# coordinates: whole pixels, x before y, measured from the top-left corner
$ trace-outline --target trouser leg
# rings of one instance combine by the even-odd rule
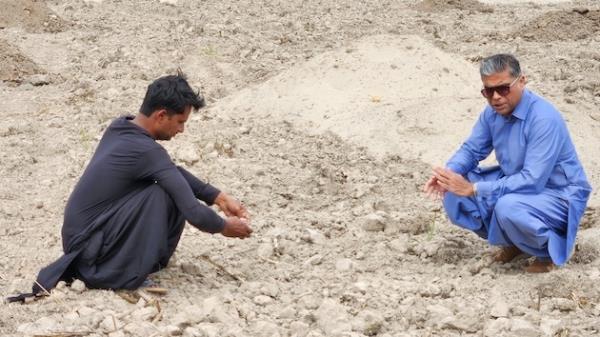
[[[548,259],[559,254],[565,254],[557,247],[564,247],[560,242],[565,240],[568,216],[568,203],[555,195],[545,192],[536,195],[528,194],[508,194],[498,199],[492,217],[489,228],[489,243],[504,245],[509,244],[514,245],[524,252],[542,259]]]
[[[117,205],[118,209],[115,213],[88,241],[82,256],[78,259],[76,267],[80,277],[91,287],[104,288],[122,288],[131,289],[139,287],[149,274],[165,266],[176,248],[184,226],[184,220],[168,194],[159,185],[153,184],[137,191],[125,201]]]

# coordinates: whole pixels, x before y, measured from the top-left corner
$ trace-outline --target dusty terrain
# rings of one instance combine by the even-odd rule
[[[65,202],[106,126],[118,115],[136,113],[149,80],[182,69],[207,98],[209,106],[192,117],[185,133],[165,145],[179,164],[244,201],[253,215],[254,237],[243,241],[208,235],[187,226],[172,265],[151,277],[169,291],[163,297],[146,293],[132,304],[113,291],[89,290],[77,282],[69,287],[62,284],[47,298],[27,305],[7,304],[0,307],[0,336],[298,336],[600,336],[600,229],[599,216],[600,196],[595,188],[573,258],[565,267],[544,275],[524,275],[525,258],[503,266],[490,264],[491,247],[474,235],[449,225],[438,202],[427,200],[419,192],[433,165],[442,164],[465,138],[484,103],[478,92],[477,60],[494,52],[513,52],[519,57],[532,89],[553,101],[562,111],[594,188],[600,184],[600,5],[595,1],[477,1],[473,0],[373,1],[201,1],[175,0],[143,1],[75,0],[58,1],[0,0],[0,296],[28,290],[39,269],[61,255],[60,229]]]

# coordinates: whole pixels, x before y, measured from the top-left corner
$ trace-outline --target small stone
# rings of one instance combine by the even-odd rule
[[[47,85],[51,83],[50,77],[46,74],[35,74],[30,76],[26,79],[25,83],[28,83],[34,86],[42,86]]]
[[[56,286],[55,289],[61,290],[66,289],[66,282],[64,281],[59,281]]]
[[[567,312],[568,311],[572,311],[576,310],[577,306],[576,302],[569,299],[563,298],[554,298],[552,301],[553,308],[558,310]]]
[[[315,244],[322,244],[327,240],[325,236],[321,233],[319,231],[310,229],[305,229],[305,234],[302,238],[304,241]]]
[[[504,336],[503,332],[509,328],[510,321],[506,318],[500,318],[495,320],[492,319],[487,321],[483,329],[483,335],[486,337],[491,337]]]
[[[194,327],[187,327],[183,332],[183,336],[186,337],[205,337],[205,334],[201,331],[198,329]]]
[[[108,333],[116,331],[120,329],[123,325],[117,318],[111,315],[106,317],[100,322],[99,327],[103,332]]]
[[[272,255],[273,257],[274,249],[274,248],[272,244],[270,243],[264,243],[260,244],[256,251],[258,256],[264,258],[270,258]]]
[[[299,321],[295,321],[290,324],[290,333],[292,337],[306,337],[309,331],[310,327],[309,325],[303,322]]]
[[[364,294],[365,293],[367,292],[369,288],[369,284],[367,282],[363,282],[359,281],[360,282],[355,282],[353,285],[353,289],[354,289]]]
[[[162,328],[161,327],[161,332],[162,332],[168,336],[179,336],[183,334],[183,330],[180,327],[172,325],[168,325]]]
[[[491,309],[490,310],[490,316],[493,317],[497,318],[502,317],[508,317],[509,315],[509,307],[505,301],[501,299],[497,299],[492,305]]]
[[[345,307],[341,305],[332,299],[326,298],[323,301],[315,313],[318,325],[319,328],[328,336],[340,335],[351,331],[352,327],[351,324],[351,320],[347,312]]]
[[[563,324],[560,319],[542,318],[541,317],[540,325],[540,329],[542,333],[546,336],[555,336],[558,331],[563,327]]]
[[[137,320],[140,321],[151,321],[158,313],[158,309],[154,306],[149,306],[137,310],[132,313],[131,316]]]
[[[108,334],[108,337],[125,337],[125,333],[121,330],[117,330],[119,331],[115,331]]]
[[[515,336],[524,337],[538,337],[539,335],[538,329],[535,325],[528,321],[521,319],[514,319],[510,321],[510,330]]]
[[[272,282],[263,283],[259,290],[261,294],[268,296],[272,298],[277,298],[280,292],[280,290],[275,280],[271,280]]]
[[[181,270],[185,273],[191,275],[195,275],[199,276],[203,274],[202,273],[201,268],[197,265],[192,263],[186,262],[182,262],[180,266]]]
[[[261,306],[264,306],[273,302],[273,300],[271,297],[263,295],[259,295],[255,297],[254,296],[253,301],[254,303]]]
[[[352,260],[348,259],[338,259],[335,264],[336,270],[341,272],[348,271],[354,269],[355,264]]]
[[[203,337],[220,337],[218,325],[217,327],[215,324],[207,323],[202,323],[197,325],[198,330],[201,332]]]
[[[431,305],[426,308],[429,314],[428,325],[432,327],[439,327],[445,319],[455,316],[452,310],[444,306],[437,304],[434,305]]]
[[[408,239],[403,237],[401,238],[397,238],[389,242],[388,243],[388,247],[394,251],[395,252],[403,254],[408,252]]]
[[[159,4],[160,3],[172,6],[177,6],[178,2],[178,0],[159,0]]]
[[[278,325],[274,323],[265,321],[258,321],[253,325],[252,330],[257,332],[260,336],[277,337],[281,336]]]
[[[373,336],[378,335],[383,327],[384,322],[381,313],[373,311],[368,310],[364,310],[359,313],[356,318],[358,322],[357,330],[363,334],[367,336]]]
[[[83,281],[77,279],[73,282],[72,283],[70,289],[78,293],[81,293],[85,291],[86,289],[86,287]]]
[[[181,145],[176,151],[176,158],[187,165],[190,166],[194,164],[200,160],[200,157],[198,152],[195,147],[191,144],[187,144],[189,145]]]
[[[278,317],[284,319],[293,319],[296,315],[296,311],[294,307],[290,305],[288,305],[280,311],[279,312]]]
[[[366,231],[374,232],[383,231],[385,230],[385,217],[384,219],[381,215],[374,213],[372,213],[362,218],[363,222],[362,228]]]
[[[304,262],[305,265],[320,265],[322,262],[323,256],[319,254],[316,254],[311,257]]]

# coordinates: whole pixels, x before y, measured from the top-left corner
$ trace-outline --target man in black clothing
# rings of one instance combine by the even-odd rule
[[[168,140],[184,130],[184,126],[191,112],[204,106],[204,100],[191,89],[183,75],[161,77],[150,84],[138,115],[121,117],[114,120],[105,132],[89,164],[71,195],[66,206],[62,231],[64,255],[53,263],[41,270],[32,293],[39,294],[54,287],[59,280],[80,279],[90,288],[137,289],[146,279],[149,274],[166,266],[178,243],[186,220],[200,230],[229,237],[246,238],[252,233],[248,212],[242,204],[231,196],[200,180],[184,169],[175,165],[164,148],[155,140]],[[198,199],[209,205],[216,204],[228,218],[222,218]]]

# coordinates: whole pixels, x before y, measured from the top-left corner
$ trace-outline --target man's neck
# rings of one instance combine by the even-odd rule
[[[130,122],[140,127],[148,132],[152,137],[152,138],[156,139],[156,137],[151,126],[150,122],[149,117],[146,116],[140,113],[138,113]]]

